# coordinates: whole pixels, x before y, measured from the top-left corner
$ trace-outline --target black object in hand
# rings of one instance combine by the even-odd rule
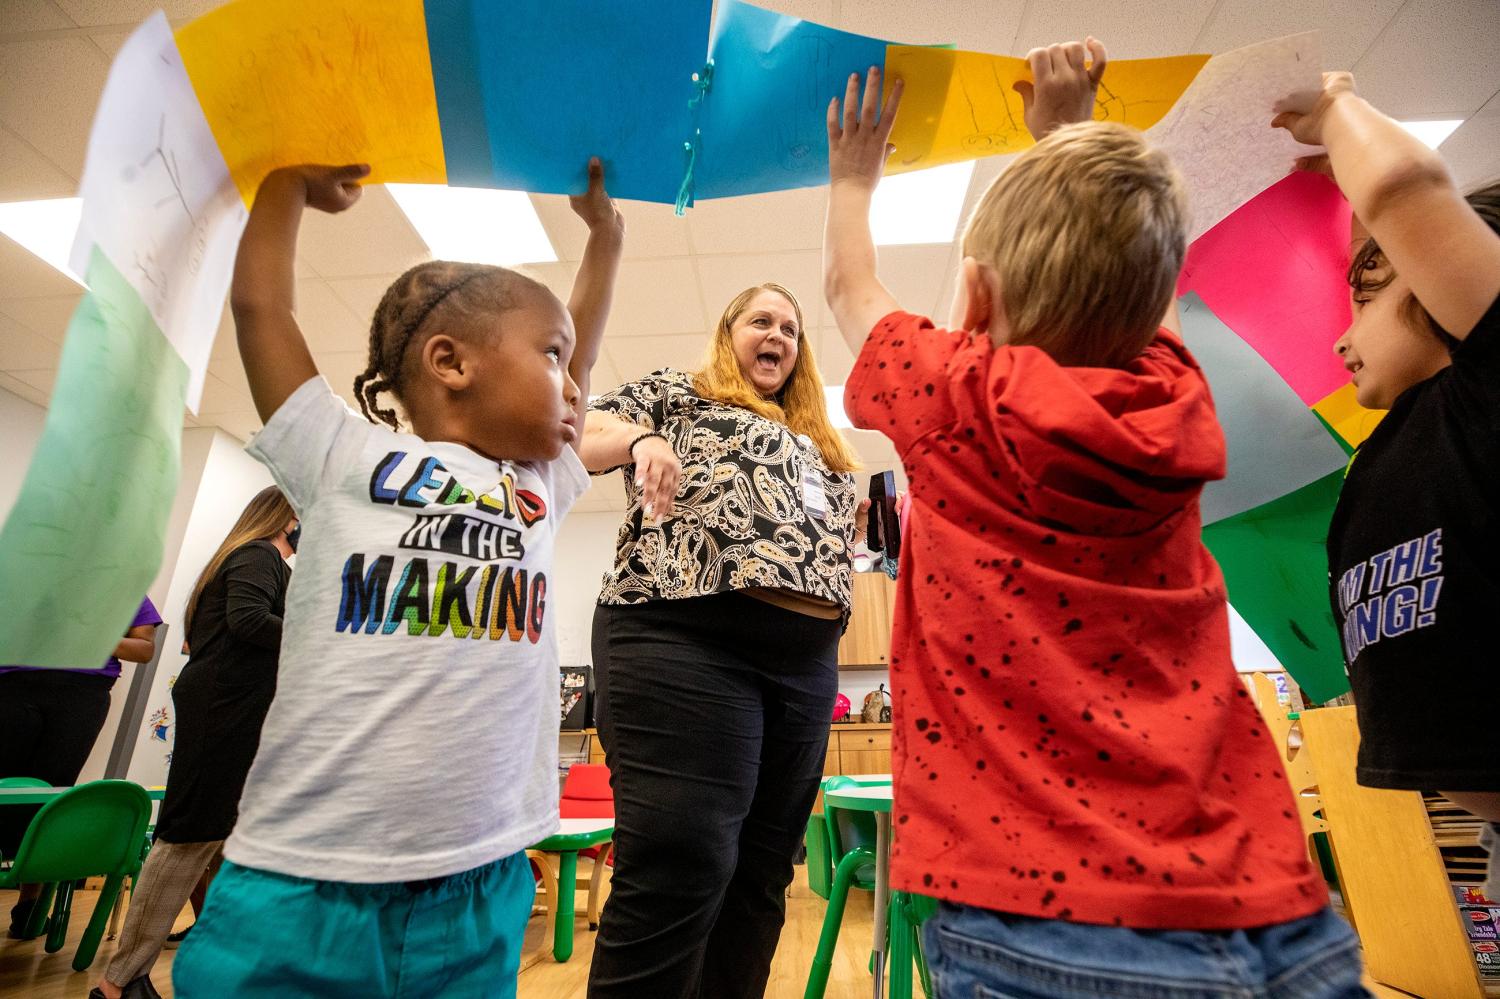
[[[868,515],[867,538],[867,548],[872,552],[884,552],[892,559],[899,558],[901,546],[901,535],[897,509],[897,491],[893,472],[883,472],[871,476],[869,496],[871,503]]]

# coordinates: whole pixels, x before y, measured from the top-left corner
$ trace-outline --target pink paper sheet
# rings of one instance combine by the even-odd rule
[[[1309,407],[1346,383],[1348,375],[1331,347],[1350,322],[1349,288],[1344,278],[1349,259],[1351,209],[1334,184],[1321,174],[1294,173],[1268,188],[1190,245],[1177,293],[1197,292],[1214,314],[1265,358]]]

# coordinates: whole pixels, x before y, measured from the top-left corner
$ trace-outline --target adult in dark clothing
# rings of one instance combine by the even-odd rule
[[[155,843],[138,880],[116,954],[91,997],[155,996],[148,976],[179,912],[206,871],[217,864],[220,849],[235,823],[239,799],[259,742],[262,725],[274,694],[285,598],[291,572],[285,560],[295,552],[300,526],[285,497],[274,487],[267,487],[252,500],[198,579],[184,614],[190,658],[171,691],[178,721],[165,795],[157,822]]]
[[[148,598],[143,600],[128,630],[102,667],[90,669],[63,669],[0,665],[0,777],[33,777],[59,788],[75,784],[107,719],[111,699],[111,689],[121,673],[122,661],[148,663],[154,654],[154,632],[163,620]],[[0,855],[13,855],[39,807],[13,806],[0,810]],[[23,884],[17,904],[12,908],[9,937],[20,938],[42,886]]]

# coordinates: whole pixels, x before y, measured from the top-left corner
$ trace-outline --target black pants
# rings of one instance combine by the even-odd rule
[[[727,999],[762,996],[785,916],[785,893],[822,773],[836,688],[839,622],[815,619],[735,593],[683,600],[597,608],[592,644],[598,681],[598,723],[615,794],[617,855],[611,894],[604,909],[590,974],[590,997],[648,996],[652,999]]]
[[[29,670],[0,674],[0,777],[35,777],[55,786],[74,785],[107,718],[114,678],[59,670]],[[0,852],[12,857],[26,829],[40,806],[9,806],[0,809]]]

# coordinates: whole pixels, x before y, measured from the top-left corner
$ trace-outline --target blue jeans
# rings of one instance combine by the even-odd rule
[[[1220,931],[1145,931],[1016,916],[942,902],[938,914],[924,924],[924,951],[940,997],[972,999],[1354,999],[1371,995],[1363,988],[1358,940],[1348,925],[1328,909],[1304,919],[1250,930]]]

